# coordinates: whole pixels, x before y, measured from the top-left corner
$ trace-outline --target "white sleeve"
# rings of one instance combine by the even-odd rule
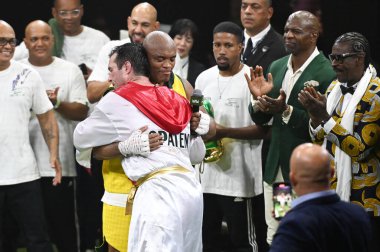
[[[194,165],[194,164],[198,164],[202,162],[205,156],[206,152],[206,148],[202,138],[200,136],[193,138],[194,137],[191,138],[190,143],[189,155],[191,163]]]
[[[35,70],[31,69],[30,71],[31,71],[27,77],[28,81],[29,81],[34,84],[33,85],[33,92],[32,109],[35,114],[41,114],[45,113],[50,110],[53,109],[53,106],[49,99],[45,90],[45,86],[40,76]]]
[[[314,141],[316,140],[316,137],[319,131],[321,131],[323,129],[322,125],[319,125],[315,128],[314,129],[311,123],[311,118],[309,121],[309,134],[313,142]]]
[[[12,59],[18,61],[29,57],[29,52],[27,48],[26,47],[24,42],[21,42],[15,49],[15,51]]]
[[[92,72],[87,81],[87,82],[94,81],[107,81],[108,79],[108,71],[109,53],[110,53],[112,49],[112,43],[108,43],[103,46],[98,55],[98,57],[94,68]]]
[[[72,77],[70,83],[71,83],[70,90],[68,90],[69,94],[69,102],[75,102],[80,103],[87,106],[89,103],[87,97],[87,93],[85,80],[82,73],[78,66],[75,65],[72,70]]]
[[[120,140],[119,135],[110,120],[103,111],[101,111],[96,105],[95,109],[88,118],[78,124],[74,131],[73,137],[74,145],[77,149],[76,158],[78,163],[86,167],[90,167],[90,161],[92,149],[94,147],[100,146],[112,143]]]

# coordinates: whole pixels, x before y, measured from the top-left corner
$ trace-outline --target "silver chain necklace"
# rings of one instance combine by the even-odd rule
[[[229,87],[232,80],[241,70],[243,65],[241,63],[237,72],[238,73],[236,73],[230,77],[228,81],[227,82],[227,83],[223,89],[221,90],[220,86],[220,82],[219,79],[221,75],[220,76],[220,72],[218,72],[217,79],[218,89],[219,95],[219,99],[223,98],[222,97],[222,96],[228,87]]]
[[[220,86],[220,82],[219,80],[220,74],[218,73],[217,79],[218,89],[219,95],[219,99],[221,99],[223,94],[228,87],[230,86],[231,80],[232,80],[234,76],[231,76],[227,82],[227,83],[223,89],[221,90]]]

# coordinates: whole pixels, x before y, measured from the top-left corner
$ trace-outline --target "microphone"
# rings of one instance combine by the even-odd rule
[[[193,93],[190,99],[190,104],[192,107],[193,114],[195,112],[199,112],[199,107],[202,106],[203,102],[203,95],[200,89],[194,89]]]

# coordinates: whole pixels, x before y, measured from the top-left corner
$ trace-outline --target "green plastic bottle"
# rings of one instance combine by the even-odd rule
[[[204,162],[208,163],[209,162],[214,162],[218,161],[223,154],[224,150],[222,143],[220,140],[212,140],[214,141],[209,141],[205,143],[206,150],[206,154],[204,160]],[[203,106],[209,115],[214,118],[214,113],[213,108],[209,100],[204,98],[203,102]]]

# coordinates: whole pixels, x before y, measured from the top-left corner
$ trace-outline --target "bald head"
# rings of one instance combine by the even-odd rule
[[[285,25],[284,30],[284,38],[285,46],[286,50],[290,53],[295,57],[301,60],[299,68],[303,63],[312,53],[315,49],[319,35],[320,26],[317,18],[311,13],[307,11],[297,11],[290,15]]]
[[[45,22],[40,20],[36,20],[28,24],[25,30],[25,36],[24,41],[26,46],[29,51],[29,60],[31,64],[38,66],[44,66],[49,64],[53,61],[52,54],[52,49],[54,42],[54,38],[50,26]]]
[[[290,15],[287,21],[288,22],[292,21],[293,20],[297,20],[301,21],[301,24],[303,28],[309,29],[313,32],[318,33],[319,36],[320,27],[320,23],[317,17],[310,12],[306,11],[296,11]]]
[[[26,26],[25,31],[25,37],[29,37],[33,35],[35,33],[42,31],[52,35],[52,31],[50,26],[45,22],[41,20],[36,20],[31,22]]]
[[[128,30],[129,36],[132,42],[137,43],[142,43],[145,38],[149,33],[158,29],[160,25],[157,19],[157,11],[154,6],[148,3],[144,2],[137,5],[132,9],[131,16],[128,17]]]
[[[149,50],[159,49],[174,48],[175,50],[175,44],[173,40],[167,33],[160,31],[155,31],[151,33],[144,39],[143,45],[145,49],[151,51]]]
[[[155,31],[148,34],[143,43],[143,45],[146,50],[150,66],[151,80],[153,83],[163,84],[169,81],[170,76],[171,72],[174,67],[176,55],[176,47],[174,42],[172,38],[167,34],[161,31]]]
[[[294,149],[290,159],[290,173],[291,181],[293,185],[294,189],[299,196],[305,194],[305,192],[325,190],[329,189],[329,185],[331,174],[330,163],[330,159],[329,154],[326,149],[318,145],[313,144],[309,143],[304,144],[300,145]]]
[[[157,21],[157,12],[156,8],[152,5],[146,2],[136,5],[132,10],[131,15],[132,16],[143,15],[148,17],[151,18],[152,21]]]
[[[14,34],[14,30],[13,29],[6,21],[0,20],[0,29],[8,29],[13,31]]]
[[[15,37],[15,33],[12,27],[6,22],[2,20],[0,20],[0,37],[3,43],[4,42],[6,43],[0,47],[0,71],[7,69],[10,65],[10,61],[13,56],[16,43]]]

